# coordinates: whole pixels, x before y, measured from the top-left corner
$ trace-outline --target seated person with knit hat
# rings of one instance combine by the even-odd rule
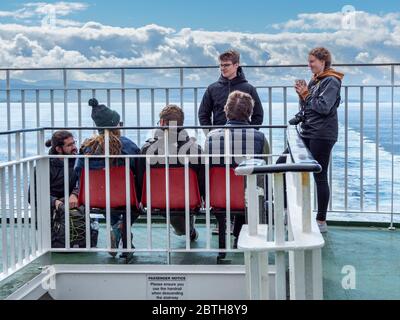
[[[90,99],[88,103],[92,108],[91,117],[97,127],[115,127],[117,128],[109,131],[109,155],[135,155],[141,153],[137,145],[125,136],[121,136],[121,132],[119,128],[120,120],[120,114],[104,105],[98,103],[97,99]],[[125,223],[122,215],[111,212],[111,248],[118,248],[121,240],[123,244],[123,248],[127,248],[127,239]],[[104,130],[99,129],[98,134],[84,141],[80,149],[80,154],[91,155],[103,155],[105,148],[105,141]],[[105,168],[105,160],[102,158],[89,159],[89,169],[100,169]],[[123,166],[126,161],[122,158],[110,158],[110,166]],[[78,178],[84,167],[84,159],[79,157],[75,168]],[[130,158],[130,169],[135,172],[135,159]],[[132,211],[131,224],[135,221],[138,216],[136,212]],[[122,252],[121,257],[127,258],[129,255]],[[117,252],[109,252],[114,258]]]

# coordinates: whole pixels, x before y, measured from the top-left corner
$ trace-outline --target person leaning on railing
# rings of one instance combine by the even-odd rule
[[[225,130],[230,128],[230,149],[230,153],[236,156],[229,160],[232,167],[236,167],[240,162],[246,159],[245,155],[265,159],[267,162],[267,156],[270,152],[270,147],[267,140],[262,132],[251,127],[251,119],[253,112],[255,102],[251,95],[240,91],[234,91],[228,97],[224,110],[227,121],[225,128],[215,129],[209,132],[206,138],[205,154],[218,154],[225,155],[227,151],[225,148],[225,139],[226,135]],[[236,215],[234,219],[234,227],[233,231],[234,239],[234,248],[237,248],[237,243],[240,231],[245,221],[245,215]],[[226,228],[225,216],[220,214],[216,215],[218,221],[219,232],[224,232]],[[210,160],[210,166],[225,166],[225,156],[219,159],[214,157]],[[225,247],[225,236],[220,239],[220,247]],[[231,128],[235,126],[246,126],[246,128]],[[225,253],[220,253],[221,258],[225,258]],[[237,195],[233,194],[232,197],[238,196],[239,197],[244,195]],[[260,186],[264,183],[258,183]],[[253,155],[260,155],[259,157]]]
[[[338,138],[338,119],[337,112],[341,99],[340,93],[342,81],[344,74],[336,71],[331,68],[332,59],[331,54],[326,48],[319,47],[310,51],[308,59],[308,64],[313,74],[312,78],[308,84],[303,80],[296,81],[295,89],[299,97],[301,110],[289,124],[299,124],[299,132],[306,146],[309,150],[316,161],[321,165],[322,169],[321,173],[314,173],[314,179],[316,184],[317,192],[318,213],[316,219],[321,232],[327,232],[326,216],[330,195],[330,190],[328,182],[328,168],[332,149]]]
[[[121,132],[119,128],[120,122],[120,114],[104,105],[100,105],[96,99],[90,99],[89,104],[92,108],[91,117],[97,127],[115,127],[115,129],[109,130],[109,155],[135,155],[141,153],[137,145],[125,136],[121,136]],[[127,240],[125,221],[121,215],[111,212],[111,248],[117,248],[121,240],[125,249]],[[90,138],[85,140],[80,148],[80,154],[91,155],[105,155],[105,130],[99,129],[99,133]],[[89,160],[89,168],[94,170],[105,168],[105,160],[101,158],[93,158]],[[76,163],[75,169],[79,178],[81,177],[81,172],[84,168],[84,159],[80,157]],[[110,158],[110,166],[124,166],[125,160],[121,158]],[[131,158],[130,161],[130,168],[135,173],[136,160]],[[131,223],[133,223],[138,216],[135,212],[132,211]],[[129,255],[125,252],[120,255],[125,258]],[[117,252],[110,252],[110,255],[115,256]]]

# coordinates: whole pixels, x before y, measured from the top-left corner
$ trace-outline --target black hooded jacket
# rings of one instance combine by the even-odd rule
[[[250,94],[254,98],[255,103],[251,120],[251,124],[256,125],[261,125],[263,122],[263,108],[259,97],[256,90],[246,79],[243,71],[241,67],[239,67],[237,77],[231,80],[229,80],[221,75],[218,81],[210,85],[206,90],[199,108],[198,114],[200,125],[225,125],[227,121],[224,110],[227,99],[230,93],[237,90]]]
[[[300,125],[300,135],[304,138],[337,141],[338,137],[338,119],[337,110],[340,104],[341,98],[340,93],[343,74],[330,69],[329,69],[318,78],[312,79],[308,86],[308,95],[304,100],[300,98],[300,104],[304,113],[304,120]]]
[[[50,205],[51,209],[55,209],[55,201],[64,198],[64,159],[58,158],[51,158],[49,161],[49,165],[50,173],[49,171],[50,179]],[[72,158],[68,159],[69,167],[69,195],[74,194],[78,197],[79,191],[77,186],[77,182],[78,178],[75,169],[74,171],[75,159]],[[28,200],[30,204],[30,191],[28,194]],[[50,155],[55,154],[50,149],[49,153]],[[34,169],[35,179],[36,177],[36,166]]]

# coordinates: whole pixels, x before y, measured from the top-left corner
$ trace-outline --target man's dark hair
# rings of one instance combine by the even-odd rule
[[[228,96],[227,102],[224,108],[225,113],[228,120],[249,121],[251,116],[253,112],[254,104],[254,100],[251,95],[237,90],[233,92]]]
[[[51,138],[45,142],[46,147],[51,147],[50,152],[50,153],[55,154],[57,153],[56,148],[56,147],[60,147],[64,146],[64,141],[69,138],[74,136],[73,135],[71,132],[65,130],[61,130],[54,132]]]
[[[231,61],[233,65],[240,62],[240,53],[235,50],[231,49],[219,55],[219,60],[222,61]]]
[[[168,125],[171,121],[175,122],[175,125],[179,126],[183,126],[184,120],[184,113],[182,109],[176,105],[171,104],[166,106],[160,111],[159,118],[168,122]]]

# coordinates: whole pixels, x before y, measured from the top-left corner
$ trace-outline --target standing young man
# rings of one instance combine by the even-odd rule
[[[227,121],[224,109],[229,94],[235,90],[250,94],[254,101],[255,102],[250,124],[255,125],[261,125],[263,122],[263,108],[259,97],[256,90],[246,79],[240,63],[240,54],[234,50],[230,50],[223,53],[219,56],[221,75],[218,81],[210,85],[207,89],[203,97],[198,113],[200,125],[225,125]]]

